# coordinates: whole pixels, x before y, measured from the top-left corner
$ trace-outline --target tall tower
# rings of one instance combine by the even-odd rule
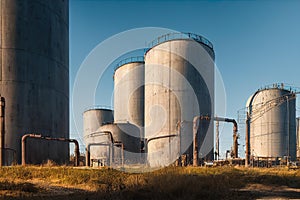
[[[15,160],[20,164],[21,158],[21,137],[27,133],[36,133],[52,137],[69,137],[69,5],[68,0],[0,0],[0,62],[0,93],[6,100],[5,141],[5,147],[11,150],[6,150],[6,164],[9,165]],[[27,146],[27,153],[26,158],[28,163],[36,164],[41,163],[49,159],[58,163],[62,163],[66,162],[69,156],[69,144],[60,142],[51,142],[32,139],[28,139]],[[14,158],[11,149],[16,152],[16,157]]]
[[[175,161],[180,155],[184,154],[189,155],[189,163],[193,153],[193,148],[192,144],[193,138],[193,120],[195,116],[205,116],[207,115],[213,119],[214,113],[214,58],[215,56],[212,44],[208,40],[201,36],[189,33],[173,33],[161,36],[153,42],[154,46],[147,51],[145,55],[145,136],[148,140],[148,161],[151,167],[167,166]],[[200,158],[206,160],[213,160],[213,120],[202,120],[199,125],[198,136],[198,150]]]

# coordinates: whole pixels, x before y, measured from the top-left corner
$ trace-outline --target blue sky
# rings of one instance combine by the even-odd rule
[[[237,118],[237,111],[245,106],[248,97],[258,89],[271,83],[282,82],[300,86],[300,1],[199,1],[104,1],[70,0],[70,90],[72,98],[73,85],[78,69],[88,54],[100,43],[111,36],[130,29],[146,27],[160,27],[167,28],[182,32],[192,32],[206,37],[213,43],[216,56],[216,63],[224,82],[227,98],[227,117]],[[99,91],[99,98],[96,99],[96,103],[102,105],[111,105],[111,95],[101,96],[100,94],[110,94],[112,89],[112,69],[105,76],[109,83],[98,87],[105,92]],[[221,139],[220,143],[222,155],[232,145],[232,124],[226,124],[221,134]],[[77,137],[82,134],[82,125],[78,124],[77,130],[71,117],[71,137]],[[244,133],[241,129],[240,151],[243,151]],[[84,105],[84,96],[82,101]],[[71,115],[73,111],[71,107]]]

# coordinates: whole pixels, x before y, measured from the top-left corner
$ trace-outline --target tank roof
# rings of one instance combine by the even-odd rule
[[[115,71],[122,66],[126,64],[133,63],[144,63],[144,56],[135,56],[133,57],[129,57],[122,60],[118,62],[114,70]]]
[[[295,90],[297,89],[293,87],[285,84],[283,83],[273,83],[275,84],[270,84],[263,87],[257,90],[260,91],[272,89],[286,90],[285,91],[293,93],[294,92],[298,92]]]
[[[109,106],[99,105],[96,105],[88,107],[83,111],[85,112],[93,110],[100,110],[113,111],[113,108]]]
[[[151,48],[161,43],[173,40],[185,39],[194,40],[198,42],[207,46],[213,50],[213,46],[211,42],[207,39],[205,37],[192,33],[186,32],[172,32],[174,33],[170,33],[160,36],[152,41],[149,45],[150,47]]]
[[[258,93],[263,91],[270,90],[280,90],[288,92],[292,94],[294,93],[298,93],[296,89],[297,88],[294,88],[290,86],[286,85],[283,83],[273,83],[275,84],[270,84],[263,87],[259,89],[253,94],[249,97],[246,103],[246,106],[247,108],[251,105],[254,98]]]

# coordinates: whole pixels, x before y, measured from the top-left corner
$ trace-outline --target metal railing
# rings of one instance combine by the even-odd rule
[[[177,39],[187,39],[194,40],[201,43],[206,45],[212,49],[213,49],[213,46],[211,42],[207,39],[202,36],[192,33],[177,33],[173,32],[175,33],[171,33],[163,35],[157,38],[147,45],[151,48],[153,48],[152,47],[164,42]]]
[[[292,93],[299,93],[300,91],[300,87],[295,86],[291,84],[281,83],[273,83],[275,84],[271,84],[265,85],[266,86],[260,88],[258,91],[269,89],[281,89],[289,91]]]
[[[116,70],[120,67],[126,64],[136,62],[144,62],[144,56],[135,56],[133,57],[129,57],[122,60],[118,62],[114,70]]]

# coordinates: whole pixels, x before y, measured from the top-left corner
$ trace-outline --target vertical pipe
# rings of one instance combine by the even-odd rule
[[[234,148],[233,147],[234,154],[234,158],[238,158],[238,140],[237,129],[237,125],[235,121],[234,120],[233,135],[233,142],[234,146],[233,144]]]
[[[249,165],[249,155],[250,157],[249,152],[250,154],[249,149],[249,139],[250,139],[249,135],[250,131],[249,132],[250,125],[249,127],[250,121],[250,120],[248,112],[247,113],[246,125],[246,129],[245,138],[246,142],[245,147],[246,145],[245,160],[245,167],[248,167]]]
[[[289,125],[290,127],[289,122],[289,117],[290,119],[289,112],[289,96],[286,96],[287,106],[287,135],[288,133],[287,138],[287,142],[288,140],[287,145],[287,166],[289,165],[290,155],[290,143],[289,145],[290,141],[290,132]]]
[[[113,166],[114,160],[114,143],[110,143],[112,144],[109,146],[110,151],[109,149],[109,163],[110,161],[109,166],[112,167]]]
[[[75,148],[74,150],[75,152],[74,151],[75,155],[75,166],[79,166],[79,161],[80,155],[79,148],[79,144],[77,140],[72,139],[68,141],[75,143],[73,144],[75,144]]]
[[[90,167],[90,154],[89,145],[86,149],[86,166]]]
[[[200,116],[196,116],[195,118],[194,116],[193,123],[193,167],[198,166],[198,125],[197,123],[200,118]]]
[[[75,166],[79,166],[79,158],[80,154],[79,149],[79,145],[78,141],[74,139],[62,138],[55,138],[45,137],[39,134],[26,134],[22,136],[21,143],[22,152],[21,153],[22,161],[22,165],[25,166],[26,164],[26,141],[27,137],[29,137],[34,138],[47,140],[54,141],[71,142],[75,144]]]
[[[121,157],[122,161],[122,167],[124,167],[124,146],[122,142],[121,145],[121,149],[122,153],[121,151],[122,159]]]
[[[22,161],[22,166],[25,166],[26,164],[26,141],[27,135],[24,135],[22,138],[21,144],[22,142],[21,146],[22,144],[22,160],[21,163]]]
[[[0,106],[0,167],[4,165],[5,157],[5,101],[4,97],[1,97],[0,95],[0,101],[1,99]]]
[[[22,138],[22,164],[21,162],[22,166],[25,166],[26,164],[26,145],[25,142],[27,141]]]
[[[178,156],[177,162],[177,166],[181,166],[181,128],[183,121],[179,121],[177,122],[178,134],[178,154],[177,158]]]
[[[216,160],[219,160],[219,121],[216,121]]]

